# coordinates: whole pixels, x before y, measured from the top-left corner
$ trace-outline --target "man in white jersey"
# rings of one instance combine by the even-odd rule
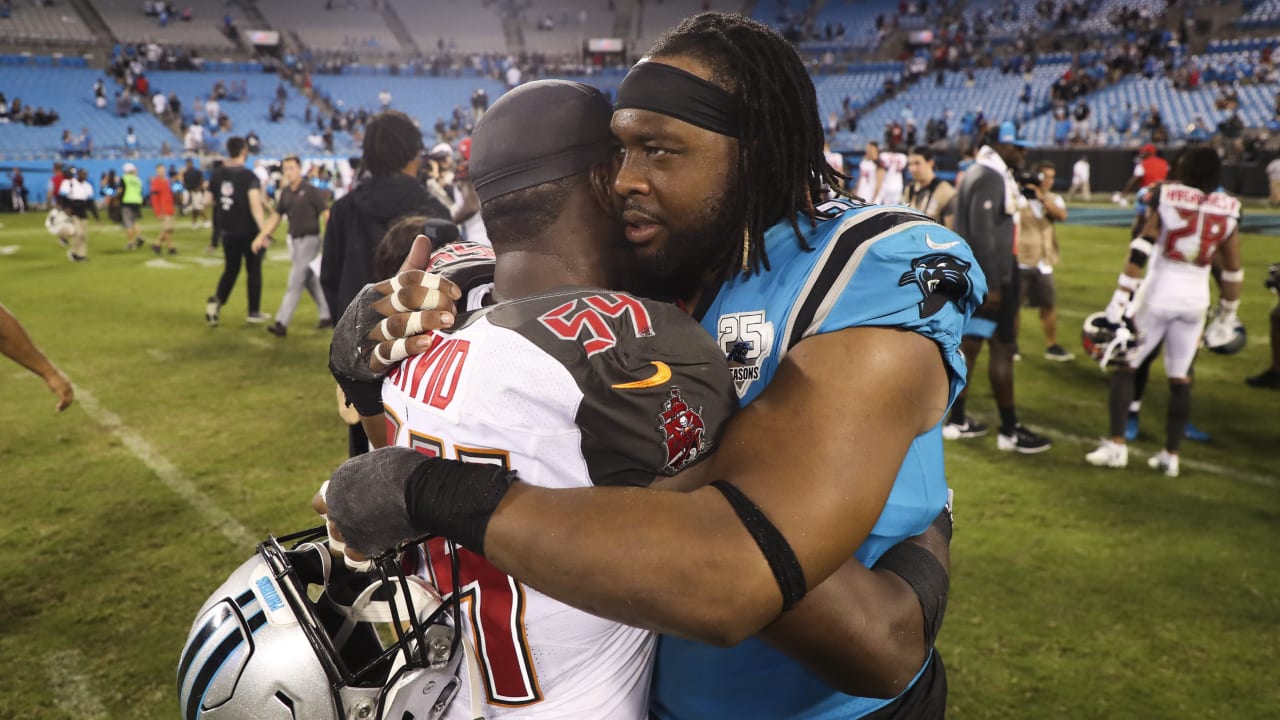
[[[859,171],[855,194],[859,198],[867,202],[875,202],[875,197],[882,182],[885,171],[879,160],[880,153],[878,144],[873,141],[867,143],[863,158],[859,164]]]
[[[1165,447],[1148,461],[1150,466],[1172,477],[1179,474],[1178,454],[1190,411],[1191,365],[1205,327],[1205,312],[1210,305],[1209,284],[1211,265],[1215,255],[1221,253],[1222,267],[1220,308],[1207,334],[1234,327],[1243,279],[1238,236],[1241,202],[1219,190],[1222,161],[1211,148],[1188,148],[1178,163],[1177,181],[1160,185],[1142,235],[1131,242],[1129,256],[1106,314],[1108,322],[1118,326],[1131,324],[1138,336],[1137,345],[1112,376],[1110,396],[1110,437],[1085,457],[1090,464],[1107,467],[1124,467],[1128,460],[1124,431],[1129,405],[1134,395],[1134,371],[1163,341],[1171,394]],[[1152,263],[1143,280],[1141,276],[1149,258]]]
[[[878,204],[891,205],[897,205],[902,203],[905,184],[904,173],[909,159],[905,154],[892,149],[879,154],[879,161],[884,172],[874,202]]]

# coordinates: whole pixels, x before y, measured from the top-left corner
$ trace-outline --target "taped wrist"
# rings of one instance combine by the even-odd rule
[[[1154,244],[1153,238],[1139,237],[1132,240],[1130,244],[1130,250],[1128,261],[1140,268],[1146,267],[1145,266],[1153,250]]]
[[[427,534],[411,521],[405,502],[406,483],[419,466],[430,459],[411,449],[402,447],[386,447],[351,458],[338,467],[330,477],[324,494],[328,510],[328,518],[334,523],[348,545],[364,554],[372,557],[394,549],[403,542]]]
[[[517,476],[515,472],[493,465],[424,457],[425,461],[411,472],[404,488],[404,502],[413,525],[452,540],[483,556],[485,535],[490,519]]]
[[[381,415],[383,411],[381,394],[384,381],[380,380],[373,381],[357,380],[346,375],[336,368],[331,360],[329,367],[332,375],[342,390],[349,404],[353,406],[361,416],[370,417]]]
[[[368,335],[384,318],[373,306],[382,296],[373,284],[368,284],[359,292],[339,318],[335,325],[331,342],[329,364],[331,372],[340,383],[345,379],[366,382],[380,381],[385,373],[376,373],[369,367],[369,358],[376,344],[366,339]]]
[[[781,591],[784,612],[790,609],[803,598],[807,591],[807,587],[802,568],[787,540],[758,507],[744,493],[727,481],[719,480],[711,483],[726,499],[763,554]]]
[[[904,541],[895,545],[885,552],[875,564],[874,569],[886,570],[897,575],[910,585],[917,595],[923,615],[923,626],[927,645],[932,647],[940,630],[945,614],[949,584],[949,578],[941,564],[934,555],[924,548],[911,542]],[[942,513],[940,517],[948,516],[947,527],[943,533],[949,537],[950,525],[948,513]]]

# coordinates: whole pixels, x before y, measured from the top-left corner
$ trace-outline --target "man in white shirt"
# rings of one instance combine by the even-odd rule
[[[1087,203],[1091,199],[1090,178],[1090,165],[1086,157],[1082,156],[1072,165],[1072,183],[1067,193],[1067,198],[1072,199],[1079,193]]]
[[[94,200],[94,188],[87,180],[87,172],[81,167],[73,177],[67,178],[61,185],[60,192],[75,229],[69,241],[68,259],[73,262],[82,262],[87,260],[87,215]]]
[[[1270,162],[1266,168],[1270,188],[1269,203],[1272,207],[1280,205],[1280,156]]]

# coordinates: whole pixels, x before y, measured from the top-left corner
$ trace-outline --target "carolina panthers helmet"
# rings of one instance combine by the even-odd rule
[[[1233,355],[1241,351],[1247,345],[1247,333],[1244,326],[1237,317],[1232,324],[1211,321],[1206,326],[1202,340],[1205,346],[1213,352],[1226,355]]]
[[[271,537],[214,592],[201,608],[182,651],[176,673],[182,720],[389,720],[441,718],[460,686],[459,669],[464,655],[455,628],[461,627],[456,601],[445,602],[428,582],[404,572],[393,553],[379,559],[373,573],[355,573],[330,557],[324,526],[279,538]],[[296,542],[288,551],[281,543]]]
[[[1137,337],[1124,325],[1115,325],[1107,321],[1105,312],[1099,311],[1087,316],[1082,327],[1082,343],[1085,353],[1104,367],[1114,361],[1122,361],[1137,345]]]
[[[58,208],[52,208],[46,216],[45,223],[46,229],[53,235],[63,240],[68,240],[75,232],[75,227],[70,217],[62,210]]]

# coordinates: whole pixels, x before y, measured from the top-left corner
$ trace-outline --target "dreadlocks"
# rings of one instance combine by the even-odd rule
[[[421,131],[415,126],[413,120],[403,113],[391,109],[379,113],[368,123],[363,143],[363,153],[362,164],[374,177],[387,177],[397,173],[420,153],[423,147]]]
[[[707,12],[689,18],[662,35],[651,49],[650,57],[691,56],[709,65],[713,82],[735,96],[741,104],[741,128],[737,174],[742,182],[741,205],[746,241],[725,248],[716,265],[728,277],[739,268],[753,272],[770,267],[762,235],[771,226],[784,218],[790,223],[802,248],[809,251],[798,222],[802,214],[814,225],[819,214],[814,203],[825,187],[838,188],[850,177],[831,168],[824,157],[824,133],[819,115],[814,85],[794,48],[772,28],[737,14]]]

